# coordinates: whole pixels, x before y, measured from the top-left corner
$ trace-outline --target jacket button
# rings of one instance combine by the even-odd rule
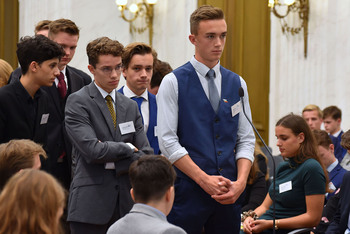
[[[219,157],[222,153],[222,151],[218,151],[218,152]]]
[[[218,134],[214,137],[217,139],[219,139],[220,136]]]

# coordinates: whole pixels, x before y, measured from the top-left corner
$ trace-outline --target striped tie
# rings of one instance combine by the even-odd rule
[[[108,108],[111,115],[111,116],[113,123],[115,129],[116,127],[116,113],[114,109],[113,102],[113,101],[110,95],[107,95],[105,99],[106,99]]]

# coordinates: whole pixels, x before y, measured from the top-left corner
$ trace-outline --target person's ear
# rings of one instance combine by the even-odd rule
[[[88,66],[89,71],[94,75],[95,75],[95,69],[90,63]]]
[[[190,42],[194,45],[196,45],[196,36],[192,34],[190,34],[189,37]]]
[[[33,72],[37,72],[39,65],[37,62],[33,61],[29,64],[29,66],[28,70],[31,70]]]
[[[135,203],[134,192],[132,187],[130,190],[131,197]]]
[[[171,201],[173,197],[174,191],[174,186],[170,186],[172,187],[168,187],[170,188],[166,191],[165,198],[167,202]]]
[[[300,134],[299,132],[298,138],[297,136],[299,143],[299,144],[303,143],[303,142],[305,138],[305,136],[303,132],[301,132]]]

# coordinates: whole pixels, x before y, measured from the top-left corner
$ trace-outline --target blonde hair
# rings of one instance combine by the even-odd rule
[[[308,104],[310,105],[305,106],[302,112],[303,114],[306,111],[317,111],[319,118],[323,119],[321,118],[323,118],[323,113],[321,109],[316,105],[312,104]]]
[[[65,202],[65,192],[63,188],[53,176],[43,171],[32,169],[24,169],[12,177],[6,185],[0,195],[0,234],[11,233],[40,234],[55,234],[62,233],[62,229],[59,223],[59,210],[64,208]]]
[[[8,82],[11,72],[12,74],[13,69],[11,65],[9,63],[2,59],[0,59],[0,87],[1,87],[5,86]]]

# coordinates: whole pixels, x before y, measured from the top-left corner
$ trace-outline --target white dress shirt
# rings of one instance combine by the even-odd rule
[[[174,73],[169,73],[163,79],[157,95],[157,105],[158,109],[157,124],[157,131],[160,149],[163,154],[173,163],[184,156],[188,154],[188,151],[180,145],[177,134],[178,120],[178,84]],[[243,158],[249,159],[253,162],[254,158],[255,136],[252,128],[241,110],[239,117],[236,148],[236,160]],[[209,97],[208,81],[205,76],[210,69],[193,57],[190,61],[196,71],[205,93]],[[251,113],[247,89],[247,86],[244,80],[240,76],[240,81],[245,94],[243,99],[245,110],[251,120]],[[217,75],[214,81],[219,93],[220,98],[221,96],[221,81],[222,79],[220,69],[220,62],[213,69]],[[239,89],[231,91],[237,93]]]
[[[147,88],[140,96],[136,95],[133,91],[132,92],[126,84],[123,89],[124,95],[129,98],[131,99],[133,97],[143,97],[143,101],[141,105],[141,110],[143,121],[144,127],[144,131],[147,132],[149,124],[149,108],[148,93]]]

